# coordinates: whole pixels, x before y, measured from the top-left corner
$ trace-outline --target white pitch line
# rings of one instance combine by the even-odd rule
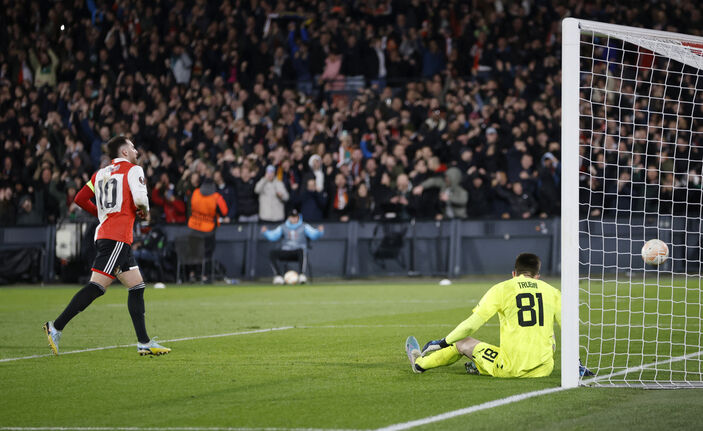
[[[283,327],[279,327],[229,333],[198,336],[163,340],[164,343],[202,339],[213,338],[260,333],[293,329],[295,326],[285,326]],[[98,347],[77,350],[62,352],[60,352],[60,355],[64,355],[82,353],[120,348],[134,347],[137,345],[133,343],[134,344],[117,345]],[[33,355],[21,357],[9,358],[4,358],[0,359],[0,363],[22,360],[54,356],[53,354],[43,354],[39,355]]]
[[[419,327],[438,326],[442,327],[447,325],[438,324],[436,325],[421,325],[345,325],[289,326],[228,333],[177,338],[165,340],[159,340],[165,343],[223,337],[252,334],[285,330],[298,328],[299,329],[313,329],[317,328],[332,329],[359,328],[376,328],[389,327],[410,328]],[[60,355],[64,355],[122,348],[134,347],[136,344],[125,344],[123,345],[117,345],[97,347],[61,352]],[[0,358],[0,363],[55,356],[50,353],[48,354],[31,355],[22,357],[6,358]],[[494,326],[498,324],[484,324],[484,326]]]
[[[585,385],[600,382],[600,381],[609,379],[613,377],[647,369],[661,365],[677,362],[682,360],[686,360],[698,357],[703,355],[703,350],[698,352],[689,354],[671,358],[666,360],[651,363],[630,368],[616,372],[614,372],[604,376],[598,376],[588,379],[584,379],[581,383]]]
[[[531,398],[558,392],[568,389],[561,387],[558,387],[525,393],[487,402],[469,407],[444,413],[437,415],[402,423],[395,424],[380,428],[374,431],[397,431],[409,429],[458,417],[479,411],[509,404]]]
[[[269,427],[254,428],[236,427],[0,427],[0,431],[70,431],[140,431],[360,431],[351,429],[332,429],[310,428],[291,428]]]

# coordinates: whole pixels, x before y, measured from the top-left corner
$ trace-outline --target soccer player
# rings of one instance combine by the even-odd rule
[[[421,351],[414,337],[409,337],[406,343],[406,351],[414,372],[420,373],[433,368],[452,364],[465,355],[473,361],[466,363],[467,373],[504,377],[540,377],[550,375],[554,365],[553,354],[555,347],[553,324],[555,320],[560,324],[561,308],[561,292],[544,281],[539,280],[541,262],[538,256],[530,253],[522,253],[516,259],[512,278],[491,287],[473,310],[473,314],[459,325],[444,338],[428,342]],[[469,337],[496,313],[500,316],[500,347]]]
[[[145,327],[144,282],[132,252],[133,226],[136,216],[148,220],[149,204],[144,173],[142,168],[136,164],[138,153],[131,141],[123,136],[115,136],[107,142],[108,155],[112,160],[109,165],[97,171],[76,196],[75,201],[79,206],[97,217],[100,223],[96,229],[95,238],[97,253],[93,263],[90,281],[75,295],[62,313],[53,321],[46,322],[43,327],[53,353],[58,355],[60,335],[67,323],[96,299],[104,294],[108,286],[117,278],[128,290],[128,308],[138,340],[137,350],[140,355],[158,355],[170,353],[171,349],[162,346],[149,338]],[[89,200],[95,196],[96,205]]]

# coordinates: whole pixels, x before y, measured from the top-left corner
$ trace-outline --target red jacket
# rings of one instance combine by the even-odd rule
[[[186,219],[186,207],[184,202],[177,198],[172,201],[166,199],[161,196],[159,189],[154,189],[152,193],[152,199],[155,205],[162,206],[165,217],[166,223],[185,223]]]

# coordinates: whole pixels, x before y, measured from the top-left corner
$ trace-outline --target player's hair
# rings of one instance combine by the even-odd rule
[[[108,158],[113,159],[118,158],[120,149],[122,146],[127,144],[129,139],[125,136],[121,135],[117,135],[110,139],[106,144],[107,148]]]
[[[541,266],[541,262],[540,258],[536,255],[531,253],[520,253],[516,259],[514,268],[516,275],[522,275],[535,276],[539,274]]]

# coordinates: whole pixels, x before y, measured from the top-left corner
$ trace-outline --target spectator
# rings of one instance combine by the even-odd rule
[[[407,175],[402,174],[397,177],[395,190],[386,204],[384,210],[386,214],[391,213],[397,218],[402,220],[406,220],[412,217],[415,213],[415,198],[412,192],[412,186]]]
[[[513,183],[511,189],[498,189],[497,194],[508,203],[510,210],[502,215],[503,218],[509,218],[526,219],[532,217],[535,213],[537,209],[537,203],[534,197],[530,194],[524,191],[522,184],[520,181]]]
[[[177,197],[175,193],[175,187],[170,181],[166,173],[162,174],[159,182],[154,187],[151,196],[153,203],[158,207],[160,207],[166,223],[186,223],[186,207],[185,202]]]
[[[11,187],[0,187],[0,226],[11,226],[15,224],[16,216],[16,210],[13,201],[13,193]]]
[[[248,163],[244,163],[241,168],[239,177],[235,177],[235,188],[237,199],[237,217],[239,222],[243,222],[258,221],[259,205],[255,190],[257,182],[255,176]]]
[[[344,222],[349,221],[349,216],[351,212],[350,192],[346,178],[342,173],[335,174],[334,185],[329,194],[330,204],[329,213],[331,219]]]
[[[461,180],[461,171],[455,167],[447,169],[443,179],[438,177],[431,178],[424,181],[413,189],[413,194],[417,195],[421,195],[425,189],[432,188],[436,188],[440,189],[440,200],[445,204],[443,214],[438,214],[438,218],[466,218],[466,207],[469,197],[467,191],[460,186]]]
[[[289,198],[289,194],[282,182],[276,178],[275,173],[276,169],[273,165],[269,165],[266,169],[265,175],[257,182],[254,191],[259,197],[259,220],[267,222],[281,222],[285,217],[285,203]]]
[[[306,181],[304,190],[298,189],[293,195],[293,207],[300,207],[300,212],[304,219],[313,222],[319,222],[323,220],[327,202],[327,198],[323,192],[318,191],[315,177],[309,177]]]
[[[349,216],[350,219],[359,221],[370,220],[374,212],[375,205],[372,198],[369,194],[369,190],[365,182],[361,182],[356,188],[355,192],[351,200],[351,210]]]
[[[236,208],[236,194],[235,189],[226,182],[224,176],[220,170],[214,172],[213,179],[217,193],[219,193],[223,198],[229,211],[223,215],[223,219],[221,221],[228,224],[231,220],[235,220]]]
[[[16,220],[17,225],[42,225],[42,217],[40,213],[35,209],[30,196],[25,195],[20,198],[19,202],[19,206],[17,215]]]

